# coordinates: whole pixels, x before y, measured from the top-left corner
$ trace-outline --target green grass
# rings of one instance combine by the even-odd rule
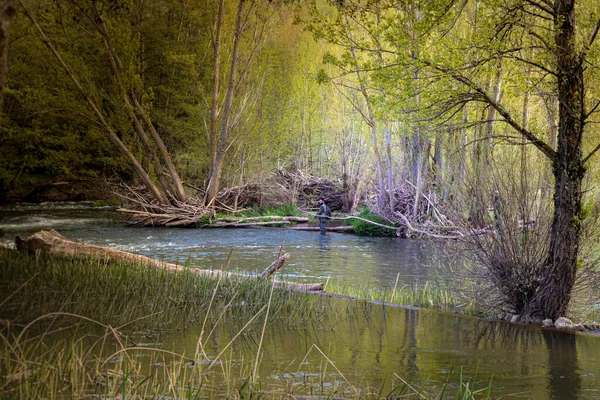
[[[433,309],[446,312],[456,312],[474,315],[481,314],[476,309],[474,303],[466,302],[458,296],[451,290],[440,287],[433,283],[416,284],[408,285],[396,286],[392,288],[381,289],[372,287],[367,285],[361,286],[348,286],[335,282],[328,282],[326,289],[328,292],[376,302],[382,302],[404,306],[412,306],[423,308]]]
[[[185,327],[203,320],[218,282],[219,292],[215,299],[215,306],[230,303],[231,312],[243,316],[255,314],[268,300],[271,286],[268,281],[242,278],[217,280],[201,277],[188,270],[177,274],[140,265],[91,259],[68,259],[45,256],[28,256],[15,251],[1,250],[0,255],[0,293],[10,294],[9,298],[1,298],[0,319],[6,319],[18,324],[25,324],[42,315],[57,311],[62,311],[85,316],[107,325],[118,326],[128,323],[137,328],[173,329]],[[311,311],[305,295],[288,291],[276,291],[272,300],[275,311],[293,310],[298,313]],[[297,306],[306,305],[306,309]]]

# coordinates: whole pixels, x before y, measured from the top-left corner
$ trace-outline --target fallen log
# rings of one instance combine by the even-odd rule
[[[284,216],[261,216],[257,217],[228,217],[218,218],[214,221],[224,222],[228,222],[241,223],[248,221],[258,221],[268,219],[275,221],[279,220],[295,222],[308,222],[308,217]]]
[[[260,275],[255,276],[218,270],[209,270],[197,268],[188,268],[182,265],[156,260],[145,256],[109,248],[71,241],[54,230],[40,231],[31,235],[26,241],[17,236],[16,243],[17,249],[30,252],[46,251],[53,255],[58,256],[78,258],[94,257],[107,261],[124,261],[175,272],[189,271],[199,275],[217,279],[222,276],[232,278],[266,278],[283,266],[290,257],[287,253],[280,257]],[[323,284],[306,284],[286,282],[274,280],[275,287],[288,289],[303,292],[323,290]]]
[[[288,225],[291,223],[288,221],[282,220],[280,221],[274,221],[256,222],[240,223],[236,223],[218,222],[201,226],[204,228],[225,228],[225,227],[229,228],[252,227],[271,226]]]
[[[351,226],[333,226],[329,227],[330,226],[326,227],[326,231],[331,232],[336,232],[353,233],[355,229]],[[285,228],[290,230],[307,231],[320,231],[320,228],[317,226],[293,226],[295,227],[291,227]]]

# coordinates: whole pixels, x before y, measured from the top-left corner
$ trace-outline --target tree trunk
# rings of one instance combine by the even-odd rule
[[[375,156],[379,191],[379,201],[380,205],[386,194],[383,175],[381,157],[379,151],[377,135],[377,128],[374,114],[371,100],[365,84],[359,67],[354,44],[352,36],[350,39],[351,43],[350,48],[354,63],[354,68],[360,86],[360,90],[365,100],[367,111],[366,119],[366,121],[371,130],[372,145]],[[346,23],[349,24],[349,19],[346,13],[345,16]]]
[[[385,139],[387,162],[387,181],[388,197],[390,212],[393,214],[395,210],[394,189],[393,170],[393,164],[391,148],[391,135],[390,130],[389,121],[386,121],[385,130]]]
[[[229,79],[225,101],[223,108],[220,129],[217,137],[211,137],[211,146],[209,182],[206,194],[206,203],[213,206],[219,190],[221,175],[227,149],[230,132],[231,128],[230,124],[232,109],[233,99],[236,87],[236,77],[239,60],[238,54],[242,31],[242,26],[244,3],[245,0],[240,0],[238,4],[235,33]],[[216,154],[212,153],[216,148]]]
[[[4,87],[8,73],[8,58],[9,36],[11,21],[16,9],[16,5],[14,0],[0,0],[0,115],[2,111],[3,95]]]
[[[107,48],[107,54],[111,67],[111,71],[123,96],[137,133],[147,147],[146,151],[150,154],[154,162],[156,173],[163,190],[175,196],[179,200],[184,202],[187,198],[181,180],[176,170],[169,153],[165,145],[145,111],[138,101],[133,90],[123,87],[120,72],[123,68],[121,61],[112,43],[111,36],[100,12],[97,7],[96,1],[92,1],[92,6],[95,16],[94,22],[97,28],[104,40]],[[173,189],[163,175],[163,167],[157,157],[156,153],[147,140],[147,135],[139,120],[140,118],[148,128],[152,137],[154,140],[165,164],[173,183]]]
[[[463,124],[461,128],[460,140],[458,145],[460,150],[458,151],[459,157],[459,167],[458,165],[459,173],[459,181],[461,185],[465,182],[466,176],[466,153],[465,149],[467,141],[467,125],[469,121],[469,115],[468,106],[469,105],[465,104],[464,109],[463,120]]]
[[[443,166],[442,143],[443,131],[441,127],[437,133],[435,138],[434,151],[434,167],[435,169],[432,174],[433,178],[433,183],[439,187],[437,188],[442,188],[443,174]],[[448,135],[451,136],[450,132]]]
[[[530,220],[529,216],[528,197],[527,167],[528,159],[527,154],[528,146],[527,148],[528,142],[527,138],[523,137],[521,149],[521,157],[520,161],[521,167],[520,181],[521,189],[521,213],[520,217],[523,222]],[[530,94],[527,90],[524,95],[523,102],[522,127],[525,129],[529,129],[529,102]],[[528,67],[527,72],[527,80],[529,80],[531,73],[531,67]]]
[[[211,181],[211,174],[213,169],[216,164],[218,137],[218,125],[219,103],[220,81],[221,53],[221,44],[222,30],[224,15],[224,9],[225,7],[224,0],[220,0],[219,5],[218,15],[215,28],[215,37],[213,45],[213,76],[211,102],[211,120],[209,136],[209,184]]]
[[[547,117],[549,127],[548,134],[548,144],[553,150],[557,150],[557,132],[558,128],[557,117],[557,100],[555,95],[551,94],[544,99],[546,107]],[[542,204],[545,204],[550,197],[552,189],[550,182],[553,174],[553,168],[552,163],[547,163],[545,172],[546,178],[542,187],[541,200]]]
[[[484,164],[482,172],[489,171],[493,157],[494,138],[493,140],[495,123],[497,111],[494,107],[489,107],[486,125],[486,134],[484,142],[484,150],[483,152]],[[502,80],[502,57],[500,57],[498,61],[498,65],[494,79],[493,99],[494,103],[498,104],[501,96]],[[486,176],[483,180],[487,180]]]
[[[523,314],[528,319],[537,320],[545,318],[555,319],[565,314],[569,303],[576,275],[581,228],[581,215],[582,183],[585,171],[582,161],[582,142],[584,106],[583,101],[583,68],[575,49],[575,21],[574,0],[556,0],[554,4],[555,17],[554,21],[558,82],[559,119],[557,156],[553,166],[555,181],[554,206],[554,214],[551,231],[548,260],[545,272],[541,279],[539,290]]]

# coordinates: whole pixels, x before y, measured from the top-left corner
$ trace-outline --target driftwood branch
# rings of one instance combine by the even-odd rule
[[[17,236],[16,245],[19,250],[25,250],[30,252],[47,251],[51,254],[57,256],[79,258],[94,257],[108,261],[123,261],[135,263],[155,268],[176,272],[182,272],[187,270],[198,275],[216,279],[222,276],[232,278],[244,278],[248,279],[262,277],[273,266],[278,269],[282,267],[290,256],[286,254],[273,263],[262,275],[256,276],[235,273],[218,270],[210,270],[195,268],[188,268],[182,265],[156,260],[145,256],[93,245],[71,241],[54,230],[40,231],[32,235],[26,241]],[[323,290],[323,284],[304,284],[279,281],[275,280],[274,283],[276,287],[302,292]],[[285,261],[281,262],[282,257]]]
[[[262,278],[266,279],[271,275],[275,273],[282,267],[283,267],[290,257],[289,253],[286,253],[273,262],[261,275]]]
[[[461,232],[457,231],[456,230],[455,235],[442,235],[438,234],[425,230],[417,228],[411,225],[410,221],[403,214],[399,212],[395,212],[395,215],[401,219],[407,228],[411,231],[424,235],[435,238],[448,239],[456,239],[460,238],[464,236]]]
[[[363,218],[355,216],[348,216],[346,217],[330,217],[331,220],[342,220],[355,219],[360,220],[367,223],[384,228],[397,231],[400,228],[396,226],[391,226],[382,224]]]

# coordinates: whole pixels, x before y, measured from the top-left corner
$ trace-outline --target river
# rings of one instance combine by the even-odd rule
[[[25,236],[42,229],[54,229],[69,239],[141,254],[171,262],[180,262],[204,268],[220,268],[227,260],[230,254],[230,269],[254,273],[262,272],[277,256],[282,245],[285,252],[292,254],[290,260],[281,271],[281,278],[301,282],[311,282],[331,279],[346,285],[360,284],[375,287],[388,288],[398,279],[400,285],[422,282],[434,279],[439,275],[432,244],[415,240],[384,238],[369,238],[337,233],[323,235],[313,232],[266,228],[231,229],[227,228],[205,229],[183,229],[130,227],[113,220],[118,216],[109,208],[95,208],[86,202],[78,203],[61,203],[21,204],[0,206],[0,243],[9,244],[14,242],[15,235]]]
[[[534,399],[600,399],[600,338],[480,319],[466,316],[369,304],[364,314],[349,315],[347,301],[332,300],[330,312],[317,323],[299,327],[275,318],[270,322],[264,337],[259,375],[263,383],[301,380],[313,373],[329,387],[346,384],[346,380],[356,387],[389,388],[399,375],[410,382],[418,382],[439,387],[447,380],[452,389],[462,368],[466,377],[477,375],[481,386],[493,379],[492,396]],[[203,267],[220,267],[231,253],[231,268],[257,274],[277,256],[281,244],[292,257],[281,273],[289,280],[307,282],[333,280],[345,285],[366,285],[376,288],[390,288],[398,278],[401,285],[448,277],[435,254],[439,246],[429,242],[383,238],[368,238],[332,233],[322,236],[317,233],[273,228],[249,229],[191,229],[135,228],[124,226],[109,208],[93,208],[89,203],[63,203],[59,204],[19,204],[0,207],[0,243],[13,242],[15,235],[25,236],[40,229],[55,229],[70,239],[125,250],[171,261],[184,262]],[[179,333],[165,332],[154,334],[151,345],[192,356],[200,333],[195,328]],[[206,352],[214,355],[240,330],[235,321],[221,324],[206,343]],[[229,356],[234,361],[253,357],[257,350],[260,332],[251,332],[233,347]]]

